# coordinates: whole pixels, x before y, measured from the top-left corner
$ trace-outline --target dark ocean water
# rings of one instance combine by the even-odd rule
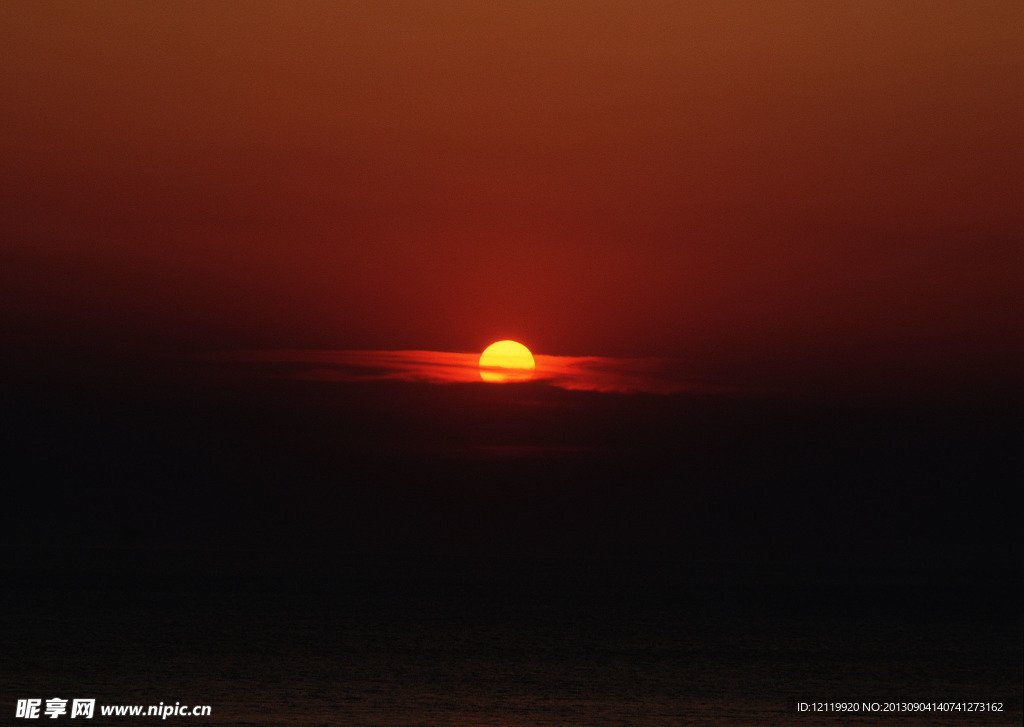
[[[347,386],[285,381],[206,385],[159,378],[143,387],[26,396],[0,411],[0,481],[8,485],[0,548],[0,715],[14,719],[18,699],[97,699],[96,724],[155,723],[160,719],[101,718],[101,705],[210,705],[209,719],[170,717],[164,722],[231,725],[847,725],[1020,725],[1024,675],[1019,517],[1019,418],[1016,406],[910,402],[815,402],[755,397],[613,396],[530,387]],[[1002,712],[844,713],[799,712],[799,703],[1001,703]]]
[[[2,707],[13,718],[18,698],[95,698],[98,704],[210,704],[211,718],[168,717],[167,723],[243,725],[753,725],[765,724],[1017,725],[1021,724],[1022,644],[1019,593],[1008,578],[944,578],[889,571],[562,560],[363,558],[317,554],[170,553],[143,551],[12,553],[5,570]],[[797,711],[798,702],[1001,702],[1000,713],[817,714]],[[153,723],[158,718],[101,718],[98,712],[94,724]]]

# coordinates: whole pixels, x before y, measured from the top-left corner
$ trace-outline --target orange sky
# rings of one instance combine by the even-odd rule
[[[144,342],[185,348],[296,347],[475,351],[498,338],[517,338],[540,354],[680,357],[706,373],[863,372],[907,378],[1001,377],[1019,383],[1024,219],[1024,4],[1007,2],[492,3],[206,3],[192,4],[4,2],[0,7],[0,325],[14,345]]]

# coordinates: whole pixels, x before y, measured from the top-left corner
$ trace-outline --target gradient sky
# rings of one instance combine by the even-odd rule
[[[12,347],[132,344],[194,350],[266,347],[477,351],[500,337],[522,340],[537,353],[574,356],[676,356],[703,375],[876,377],[880,380],[1020,382],[1024,221],[1024,5],[1019,2],[929,2],[493,3],[474,2],[100,3],[5,2],[0,5],[0,322]]]

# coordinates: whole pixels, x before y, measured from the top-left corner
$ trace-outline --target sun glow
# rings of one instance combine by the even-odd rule
[[[529,380],[532,376],[536,365],[533,355],[527,347],[520,343],[510,340],[501,340],[490,345],[482,353],[479,360],[479,367],[481,379],[487,382],[500,383]]]

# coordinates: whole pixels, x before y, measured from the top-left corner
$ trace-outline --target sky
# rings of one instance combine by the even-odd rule
[[[7,2],[0,5],[0,320],[9,351],[150,348],[175,351],[302,348],[473,352],[502,337],[521,340],[539,355],[678,358],[697,375],[764,383],[807,381],[950,385],[1020,385],[1024,219],[1023,6],[1018,2],[424,3],[364,3],[274,2],[180,4]]]

